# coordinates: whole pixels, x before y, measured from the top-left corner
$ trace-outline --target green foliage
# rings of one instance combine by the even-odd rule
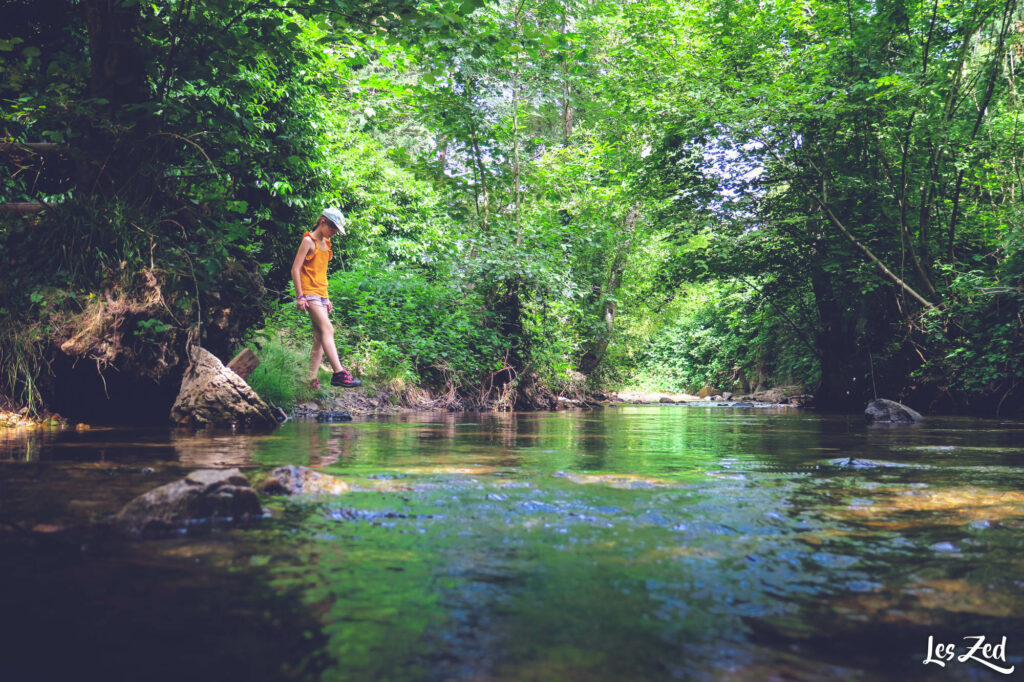
[[[172,325],[155,318],[146,318],[136,322],[136,327],[133,332],[143,343],[158,343],[166,333],[174,327]]]
[[[42,343],[45,339],[46,331],[40,322],[17,318],[4,313],[0,318],[0,403],[10,398],[35,413],[43,406],[39,388],[40,375],[45,366],[45,359],[41,351]]]
[[[297,345],[297,339],[290,339],[276,332],[257,334],[255,342],[249,344],[257,354],[261,363],[246,380],[261,398],[269,404],[288,409],[297,404],[312,400],[324,398],[323,391],[315,392],[307,379],[309,360],[309,347],[303,349]]]
[[[282,228],[308,212],[304,203],[291,200],[292,191],[320,206],[325,178],[317,173],[318,149],[314,135],[317,84],[301,76],[311,59],[303,16],[239,2],[150,4],[118,3],[91,13],[63,2],[30,3],[17,0],[4,7],[16,20],[3,22],[2,47],[29,45],[0,80],[5,142],[57,142],[66,146],[56,156],[40,157],[20,150],[5,159],[16,171],[0,175],[0,196],[46,204],[39,218],[5,219],[0,226],[0,243],[9,272],[0,285],[0,293],[14,317],[29,325],[44,315],[54,321],[43,335],[15,332],[39,345],[29,358],[44,359],[81,330],[70,323],[97,294],[122,302],[128,339],[92,338],[117,351],[100,353],[106,362],[120,362],[126,354],[150,356],[152,372],[174,374],[189,327],[198,327],[204,346],[222,354],[262,317],[262,289],[255,259],[276,263]],[[40,367],[21,365],[30,376],[41,376]],[[9,381],[3,391],[24,393]],[[119,324],[102,333],[119,335]],[[87,356],[96,349],[76,344]],[[64,297],[42,295],[52,288]]]
[[[665,326],[654,333],[637,361],[633,383],[641,388],[694,393],[704,386],[737,392],[756,390],[774,384],[814,385],[815,371],[813,356],[781,321],[767,310],[763,301],[750,288],[739,283],[716,283],[686,286],[679,294],[678,302],[673,305]]]
[[[1020,184],[1018,67],[1012,57],[1020,15],[1018,3],[907,3],[885,7],[855,2],[839,8],[820,3],[737,4],[713,2],[678,5],[673,12],[653,5],[638,13],[667,17],[624,47],[620,74],[645,96],[639,110],[662,118],[642,175],[644,191],[661,200],[653,220],[671,227],[679,247],[706,238],[709,248],[694,252],[681,247],[666,269],[669,283],[731,277],[769,283],[767,315],[799,327],[815,348],[804,357],[820,365],[819,403],[833,407],[856,407],[876,389],[898,397],[914,397],[924,408],[942,396],[946,407],[970,404],[986,391],[1004,391],[1020,382],[1019,346],[1013,343],[1016,282],[1007,278],[998,231],[1014,224]],[[964,272],[981,279],[968,288],[1002,290],[1001,295],[964,296]],[[991,347],[985,329],[992,323],[1006,339]],[[712,336],[729,346],[729,334],[717,330]],[[994,379],[1000,369],[1012,373],[1003,383]]]
[[[331,299],[335,307],[335,326],[339,352],[356,357],[358,367],[380,382],[407,382],[417,380],[437,388],[478,385],[486,374],[500,367],[503,340],[492,326],[492,319],[476,293],[447,283],[432,283],[421,272],[408,268],[362,263],[351,271],[335,273],[331,278]]]
[[[134,300],[127,332],[136,346],[182,345],[189,327],[222,351],[264,322],[263,281],[279,300],[290,288],[290,257],[324,205],[338,205],[348,214],[348,235],[335,240],[331,279],[339,344],[347,360],[381,383],[475,390],[484,380],[510,383],[531,373],[553,388],[580,383],[579,371],[604,384],[637,380],[665,388],[821,381],[821,395],[858,402],[868,389],[849,389],[878,367],[888,392],[945,391],[958,396],[1015,396],[1022,372],[1018,322],[1024,243],[1021,235],[1017,1],[831,5],[819,2],[739,3],[722,0],[635,3],[534,1],[308,2],[108,3],[87,22],[84,2],[12,0],[0,25],[0,96],[6,142],[60,142],[66,151],[47,159],[23,150],[8,157],[0,195],[48,204],[40,219],[4,219],[0,242],[10,266],[0,287],[5,310],[38,345],[69,330],[34,321],[82,314],[101,296]],[[8,390],[29,391],[44,353],[40,349],[0,359]],[[302,347],[309,335],[306,317],[284,304],[265,323]]]
[[[949,272],[949,304],[945,309],[928,313],[921,322],[929,336],[928,352],[933,353],[914,374],[915,378],[940,385],[946,391],[962,400],[998,410],[1006,399],[1019,390],[1024,371],[1024,324],[1021,319],[1021,312],[1024,308],[1024,291],[1018,288],[1007,287],[980,270],[959,273]]]

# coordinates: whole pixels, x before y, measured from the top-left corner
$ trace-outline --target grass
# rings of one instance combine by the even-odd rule
[[[259,348],[253,348],[260,360],[260,364],[247,379],[248,383],[263,400],[269,404],[287,409],[304,402],[324,402],[329,392],[325,390],[315,391],[305,377],[308,371],[309,349],[301,350],[279,336],[273,337],[262,337]],[[320,370],[321,385],[329,386],[330,374]]]

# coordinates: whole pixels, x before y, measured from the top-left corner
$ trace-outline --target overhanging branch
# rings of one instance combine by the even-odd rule
[[[887,277],[901,288],[910,296],[929,309],[936,309],[935,305],[926,299],[902,279],[888,268],[870,249],[856,238],[838,218],[827,203],[801,180],[799,176],[775,151],[765,140],[759,140],[778,162],[789,170],[806,195],[814,201],[826,215],[831,223],[837,227],[843,236]]]

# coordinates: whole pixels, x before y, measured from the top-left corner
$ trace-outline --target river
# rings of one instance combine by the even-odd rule
[[[0,432],[0,604],[5,680],[667,680],[996,680],[1024,674],[1024,423],[936,417],[916,426],[869,427],[857,416],[822,416],[809,411],[652,405],[550,413],[449,414],[418,413],[329,424],[288,423],[266,436],[147,428]],[[352,492],[323,500],[264,498],[268,517],[242,526],[201,526],[167,537],[131,541],[115,536],[106,522],[130,498],[197,468],[238,467],[251,475],[287,464],[308,466],[344,478]],[[970,651],[977,635],[991,646]]]

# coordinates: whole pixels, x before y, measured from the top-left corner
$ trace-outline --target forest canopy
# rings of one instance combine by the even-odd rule
[[[388,390],[422,387],[468,406],[537,407],[564,396],[632,385],[670,391],[747,391],[790,384],[813,393],[821,409],[855,409],[873,396],[898,398],[924,409],[1009,414],[1024,408],[1024,226],[1020,94],[1015,81],[1024,57],[1024,17],[1016,0],[768,1],[428,0],[409,2],[10,0],[0,11],[0,106],[3,117],[0,235],[0,392],[12,404],[57,406],[67,382],[102,384],[106,397],[145,385],[155,405],[164,405],[180,377],[186,344],[198,341],[224,359],[247,342],[292,359],[308,332],[293,305],[288,269],[299,239],[326,205],[340,206],[349,218],[348,234],[335,245],[331,282],[341,352],[356,370]]]

